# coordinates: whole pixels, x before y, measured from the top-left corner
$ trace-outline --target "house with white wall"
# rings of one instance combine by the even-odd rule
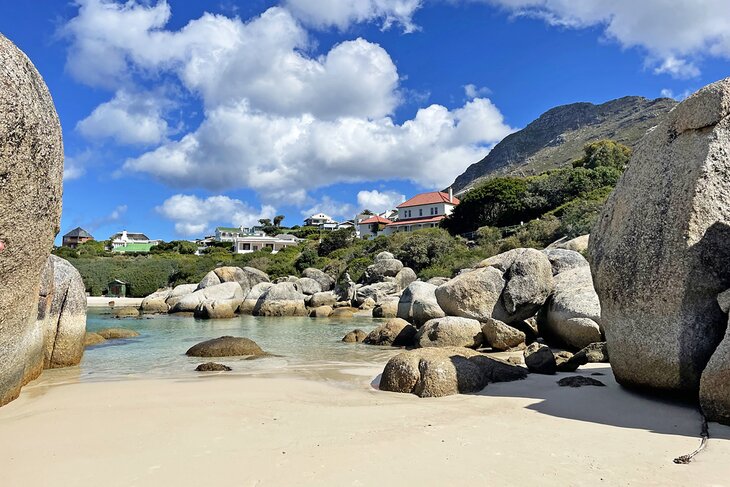
[[[393,223],[393,221],[380,215],[371,215],[361,220],[357,224],[357,233],[360,238],[366,239],[375,237],[384,229],[386,225]]]
[[[323,213],[317,213],[319,214],[314,214],[304,220],[305,226],[322,226],[323,228],[328,230],[335,229],[337,225],[337,222],[327,215]]]
[[[434,228],[439,227],[441,220],[452,213],[454,208],[461,202],[454,195],[450,187],[448,192],[443,192],[439,191],[435,192],[421,193],[398,205],[398,219],[388,224],[384,227],[383,234],[388,235],[401,231],[409,232],[429,228]]]
[[[255,252],[269,248],[273,254],[287,247],[298,245],[301,240],[289,234],[281,234],[274,237],[266,235],[262,233],[258,233],[236,237],[232,243],[234,253],[243,254]]]
[[[160,243],[160,240],[155,240],[151,239],[142,233],[136,232],[129,232],[124,230],[121,232],[116,233],[110,237],[111,245],[111,250],[114,252],[128,253],[135,252],[148,252],[154,246]]]

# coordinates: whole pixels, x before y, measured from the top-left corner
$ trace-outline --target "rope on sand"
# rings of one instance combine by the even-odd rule
[[[705,449],[706,446],[709,439],[709,433],[707,420],[704,414],[700,413],[701,414],[702,422],[701,441],[700,445],[696,450],[689,454],[678,457],[672,461],[676,464],[689,464],[695,456]]]

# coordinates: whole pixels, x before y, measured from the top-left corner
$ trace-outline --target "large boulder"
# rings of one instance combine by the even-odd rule
[[[381,390],[393,392],[410,393],[423,397],[439,397],[462,393],[472,393],[480,391],[491,382],[503,382],[524,379],[527,374],[524,369],[466,348],[450,347],[446,348],[425,348],[401,353],[390,359],[384,369],[379,386]]]
[[[266,291],[275,285],[267,282],[263,282],[254,286],[249,293],[248,293],[239,307],[239,313],[251,315],[258,304],[261,297]],[[287,280],[282,282],[288,282]]]
[[[387,281],[385,282],[381,282],[359,287],[356,291],[355,296],[355,301],[358,306],[365,302],[369,298],[373,299],[375,303],[379,303],[384,299],[389,296],[395,295],[399,292],[398,287],[395,281]]]
[[[309,278],[302,278],[297,280],[294,284],[297,290],[303,294],[310,296],[322,292],[321,285],[316,280]]]
[[[140,311],[144,313],[148,313],[152,314],[157,313],[168,313],[170,306],[166,303],[172,291],[169,287],[168,289],[159,290],[145,297],[140,306]]]
[[[183,284],[175,287],[169,294],[165,301],[168,306],[172,309],[184,296],[191,294],[196,291],[198,284]]]
[[[376,306],[373,310],[373,318],[393,318],[397,317],[399,305],[400,298],[396,296],[391,296],[382,299]]]
[[[307,311],[305,301],[306,296],[298,291],[294,283],[286,282],[273,285],[263,292],[253,310],[253,314],[257,316],[307,316]]]
[[[78,365],[83,355],[86,326],[86,312],[87,308],[85,288],[81,275],[69,262],[52,254],[49,258],[53,271],[53,277],[50,307],[44,314],[43,320],[39,315],[39,320],[42,324],[44,336],[44,368],[57,368]]]
[[[171,310],[171,312],[194,312],[199,305],[208,300],[226,302],[234,311],[242,303],[244,295],[240,286],[237,282],[228,282],[215,285],[198,290],[191,294],[182,297]]]
[[[715,421],[730,425],[730,322],[724,339],[716,349],[702,374],[700,386],[700,403],[705,415]]]
[[[525,333],[498,320],[491,318],[486,320],[482,327],[482,332],[486,343],[495,351],[503,351],[524,345],[526,340],[526,335]]]
[[[535,315],[548,298],[554,287],[552,267],[551,262],[544,253],[530,248],[519,248],[498,255],[485,260],[479,264],[479,267],[494,267],[502,272],[505,282],[505,286],[501,296],[502,305],[507,315],[503,321],[510,323],[523,320]],[[498,315],[493,317],[500,319]]]
[[[614,374],[618,382],[624,385],[696,396],[702,373],[725,334],[727,319],[716,302],[717,295],[730,287],[730,179],[730,82],[729,78],[705,87],[674,108],[657,127],[642,139],[615,190],[609,198],[591,234],[589,252],[595,287],[601,301],[602,319]]]
[[[547,257],[551,264],[553,276],[565,271],[580,267],[589,267],[589,263],[582,254],[571,250],[556,248],[550,248],[542,251]]]
[[[415,281],[410,284],[402,294],[398,303],[397,312],[397,316],[410,322],[418,327],[432,319],[447,316],[441,307],[440,307],[436,297],[436,286],[425,282]]]
[[[598,296],[594,290],[590,267],[581,266],[562,272],[555,276],[555,290],[537,318],[541,334],[547,338],[574,349],[580,349],[592,343],[602,341],[601,318],[601,308]]]
[[[205,300],[194,310],[194,317],[201,319],[229,319],[235,317],[235,310],[228,301],[224,301]]]
[[[329,306],[334,307],[337,302],[338,302],[339,298],[334,292],[330,291],[326,291],[313,294],[309,300],[309,306],[313,308],[324,306]]]
[[[4,36],[0,35],[0,241],[0,284],[0,406],[16,398],[22,385],[35,378],[41,373],[44,364],[43,331],[37,324],[40,278],[59,228],[63,177],[63,148],[61,128],[50,94],[42,78],[28,58]]]
[[[368,283],[374,283],[383,282],[386,277],[396,277],[398,274],[404,267],[400,260],[392,258],[384,258],[382,259],[376,259],[373,265],[368,266],[365,272],[365,281]]]
[[[215,269],[209,272],[199,284],[197,289],[201,289],[223,283],[232,282],[237,282],[241,288],[244,295],[248,293],[253,286],[262,282],[269,282],[270,280],[267,274],[257,269],[250,267],[241,268],[232,266],[223,266]]]
[[[210,271],[203,278],[198,285],[196,290],[204,289],[211,286],[221,284],[221,280],[215,272],[216,271]]]
[[[428,321],[419,329],[415,339],[416,346],[424,348],[429,347],[455,347],[478,348],[483,342],[483,337],[481,329],[481,324],[476,320],[467,318],[447,316],[447,317],[433,319]]]
[[[185,355],[196,357],[217,357],[240,356],[262,356],[266,354],[254,341],[247,338],[241,337],[224,336],[218,338],[209,340],[196,344],[187,351]]]
[[[435,294],[439,307],[448,315],[469,318],[484,321],[492,317],[505,321],[508,315],[502,304],[501,297],[505,284],[502,272],[496,268],[489,266],[461,274],[435,289]]]
[[[320,307],[312,308],[309,312],[309,317],[316,318],[328,318],[332,313],[334,309],[330,306],[318,306]]]
[[[589,244],[590,235],[584,235],[565,241],[561,242],[556,245],[556,248],[568,250],[577,252],[582,253],[587,251]]]
[[[417,332],[416,328],[405,320],[398,318],[394,318],[380,325],[368,334],[364,340],[364,344],[375,345],[394,346],[398,347],[403,346],[412,346]]]
[[[312,268],[306,268],[302,273],[302,277],[313,279],[319,283],[322,291],[329,291],[333,289],[335,285],[335,280],[331,276],[324,272],[318,269]]]
[[[395,277],[395,281],[397,285],[399,291],[405,290],[411,283],[416,281],[418,278],[414,270],[408,267],[403,267],[398,273]]]

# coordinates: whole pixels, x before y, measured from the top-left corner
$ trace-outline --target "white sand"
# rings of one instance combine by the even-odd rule
[[[621,389],[612,379],[608,366],[592,368],[607,375],[597,377],[609,387],[559,388],[555,383],[558,377],[532,375],[523,382],[489,385],[482,394],[422,400],[412,395],[378,392],[369,387],[370,377],[353,376],[350,388],[294,378],[251,378],[209,374],[190,381],[154,380],[59,384],[74,373],[51,371],[24,389],[20,399],[0,409],[0,476],[2,486],[188,486],[310,486],[587,485],[730,485],[730,428],[712,424],[709,448],[690,465],[674,465],[671,459],[698,446],[699,417],[692,408],[648,400]]]
[[[87,296],[87,307],[109,307],[109,302],[114,302],[116,307],[131,306],[138,307],[141,305],[143,298],[117,298],[103,297]]]

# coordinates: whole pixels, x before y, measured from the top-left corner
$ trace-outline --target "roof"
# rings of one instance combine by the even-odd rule
[[[424,205],[441,203],[445,203],[457,205],[461,202],[457,197],[453,197],[453,201],[449,201],[449,194],[437,191],[435,192],[422,193],[413,197],[396,207],[399,208],[403,208]]]
[[[151,240],[145,234],[141,233],[135,233],[127,232],[127,238],[130,240]],[[109,240],[113,240],[120,239],[122,236],[122,232],[118,232],[111,236]]]
[[[392,221],[378,215],[375,215],[362,221],[358,223],[360,224],[367,224],[382,223],[387,225],[388,224],[392,223]]]
[[[65,234],[63,237],[68,237],[89,238],[93,238],[93,236],[88,232],[82,228],[78,227],[74,229]]]
[[[242,232],[241,228],[235,227],[218,227],[217,226],[216,231],[223,232],[240,233]]]
[[[323,213],[317,213],[319,214],[314,214],[307,218],[308,220],[315,219],[323,219],[332,220],[331,217]]]
[[[440,221],[444,219],[446,215],[441,215],[433,217],[419,219],[401,220],[388,224],[387,227],[392,227],[409,225],[427,223],[435,223]]]
[[[155,244],[149,243],[129,243],[125,246],[121,246],[112,248],[113,252],[149,252],[154,245]]]

